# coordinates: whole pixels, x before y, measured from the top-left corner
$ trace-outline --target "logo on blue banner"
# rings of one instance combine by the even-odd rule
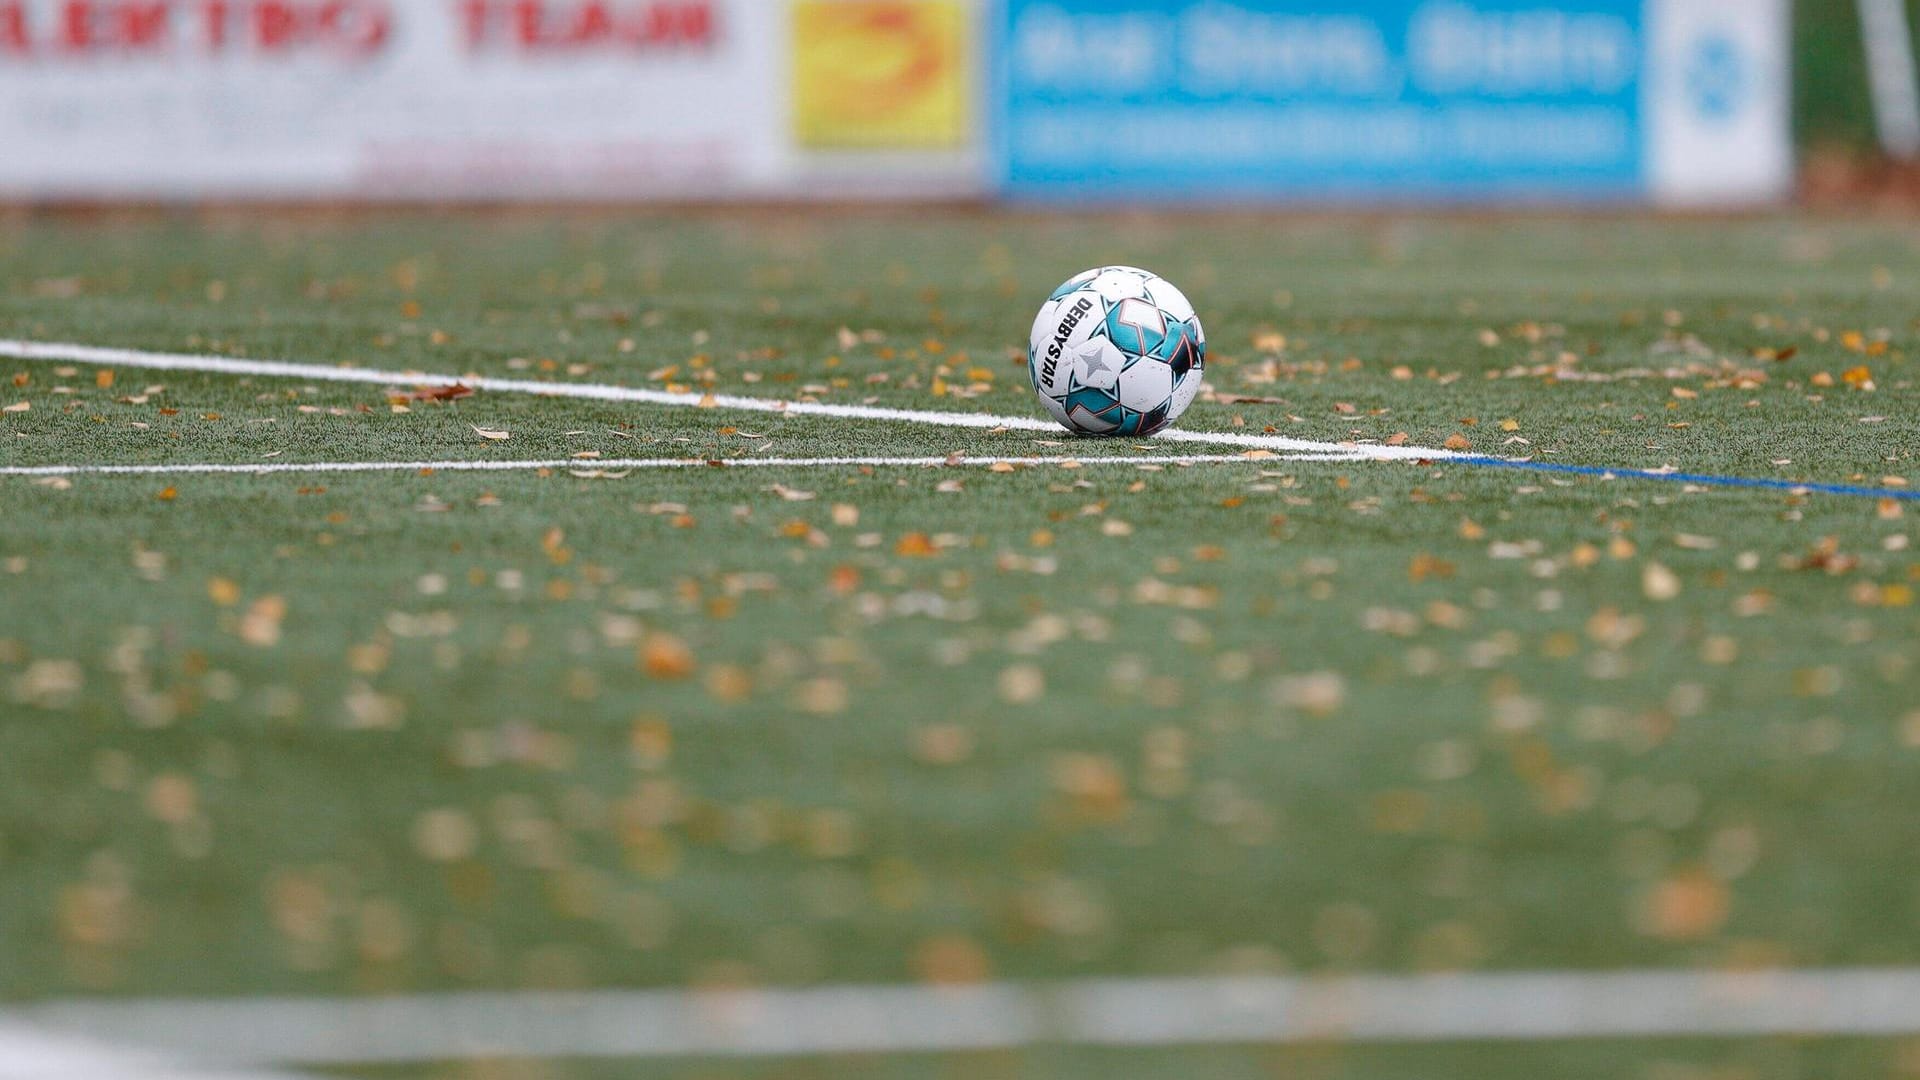
[[[1645,190],[1648,17],[1639,0],[1002,0],[1002,103],[998,136],[1006,185],[1017,194],[1472,198],[1498,195],[1626,197]],[[1743,60],[1723,41],[1696,58],[1690,92],[1701,112],[1739,106]]]

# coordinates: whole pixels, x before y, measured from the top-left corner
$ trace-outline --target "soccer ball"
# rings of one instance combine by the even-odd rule
[[[1062,425],[1078,434],[1146,437],[1168,426],[1186,410],[1201,389],[1206,348],[1204,332],[1191,304],[1173,284],[1145,270],[1124,266],[1105,266],[1078,274],[1054,290],[1034,320],[1029,343],[1029,374],[1044,408]]]

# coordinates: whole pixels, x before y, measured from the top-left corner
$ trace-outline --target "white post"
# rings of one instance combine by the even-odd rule
[[[1920,84],[1916,84],[1916,68],[1912,35],[1904,0],[1858,0],[1869,78],[1878,135],[1884,151],[1891,157],[1910,160],[1920,156]]]

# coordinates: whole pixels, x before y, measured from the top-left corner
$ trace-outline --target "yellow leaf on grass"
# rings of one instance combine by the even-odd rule
[[[1644,594],[1650,599],[1658,601],[1670,600],[1678,596],[1682,588],[1680,579],[1672,570],[1657,562],[1648,562],[1642,569],[1642,585]]]

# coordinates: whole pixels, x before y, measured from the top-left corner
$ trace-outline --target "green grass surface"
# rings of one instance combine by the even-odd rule
[[[1018,1052],[932,1055],[901,1059],[856,1056],[752,1062],[709,1060],[664,1063],[496,1061],[398,1069],[368,1069],[340,1073],[369,1080],[611,1080],[615,1078],[671,1078],[681,1080],[1069,1080],[1159,1075],[1195,1080],[1479,1080],[1490,1075],[1552,1077],[1556,1080],[1715,1080],[1722,1077],[1780,1080],[1784,1078],[1848,1076],[1911,1077],[1917,1071],[1915,1046],[1884,1041],[1762,1039],[1738,1043],[1666,1039],[1632,1046],[1604,1040],[1545,1045],[1488,1043],[1357,1046],[1332,1043],[1282,1047],[1221,1047],[1167,1050],[1099,1050],[1040,1048]]]
[[[0,479],[0,997],[777,983],[1212,971],[1917,963],[1920,707],[1911,510],[1893,503],[1433,465],[1258,462],[1182,469],[695,471],[598,478],[540,474]],[[1214,391],[1271,400],[1198,402],[1184,428],[1443,443],[1555,461],[1879,485],[1912,479],[1915,229],[1881,222],[745,215],[691,218],[239,218],[32,223],[0,235],[0,336],[1035,415],[1019,355],[1034,305],[1085,264],[1141,263],[1183,285],[1208,325]],[[1,361],[1,464],[949,453],[1138,454],[1133,444],[484,394],[396,413],[382,388],[130,371]],[[1448,1051],[1524,1075],[1609,1075],[1604,1049],[1481,1050]],[[1879,1047],[1772,1059],[1737,1075],[1886,1075]],[[1141,1075],[1252,1075],[1267,1056],[1223,1050],[1142,1057]],[[1329,1076],[1411,1076],[1400,1052],[1359,1053]],[[1045,1075],[1112,1070],[1087,1054]],[[868,1061],[870,1075],[944,1070]]]

